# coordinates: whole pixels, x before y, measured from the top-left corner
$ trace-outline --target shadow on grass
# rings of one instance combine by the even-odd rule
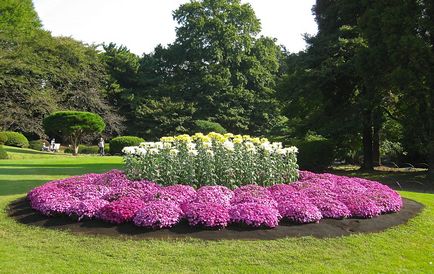
[[[25,164],[21,165],[9,164],[4,166],[0,165],[0,175],[55,175],[64,176],[82,174],[89,172],[97,172],[109,170],[114,169],[121,169],[123,164],[109,163],[90,163],[88,164],[75,164],[41,165],[34,165],[30,164],[28,165]]]
[[[46,182],[46,180],[40,180],[37,179],[33,180],[20,180],[16,181],[6,180],[0,180],[0,185],[1,189],[0,192],[0,196],[4,196],[20,194],[24,194],[26,193],[35,187],[36,187]]]
[[[360,170],[340,170],[332,169],[327,171],[337,175],[345,176],[366,178],[366,179],[378,181],[389,186],[394,189],[397,190],[434,194],[434,179],[430,179],[427,171],[380,171],[376,170],[371,172],[368,172]]]
[[[0,196],[3,196],[27,193],[29,191],[33,188],[42,184],[48,181],[52,178],[62,178],[89,173],[102,173],[114,169],[121,169],[123,164],[109,163],[90,163],[88,164],[39,164],[12,164],[0,165]]]

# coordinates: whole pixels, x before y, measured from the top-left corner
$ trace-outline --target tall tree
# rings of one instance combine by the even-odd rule
[[[181,5],[174,13],[174,18],[179,25],[176,30],[177,37],[175,42],[167,49],[173,53],[169,54],[168,71],[173,72],[173,80],[181,83],[180,88],[174,96],[182,97],[188,102],[194,102],[197,106],[197,110],[194,115],[194,119],[210,119],[220,123],[230,131],[243,132],[266,133],[279,115],[277,102],[274,98],[274,75],[278,72],[280,50],[271,39],[263,37],[255,38],[260,30],[260,23],[253,10],[249,4],[241,4],[239,0],[205,0],[195,1]]]

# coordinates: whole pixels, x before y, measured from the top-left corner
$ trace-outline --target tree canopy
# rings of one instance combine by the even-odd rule
[[[78,154],[78,149],[80,142],[85,135],[94,135],[100,133],[105,129],[106,125],[101,117],[97,114],[88,112],[72,111],[59,111],[53,113],[45,118],[44,117],[43,124],[46,133],[51,136],[61,136],[69,141],[73,147],[74,154]]]

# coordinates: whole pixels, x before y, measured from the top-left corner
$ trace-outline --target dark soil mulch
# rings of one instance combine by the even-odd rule
[[[364,233],[379,232],[391,227],[404,224],[410,219],[420,213],[424,206],[412,200],[404,199],[404,205],[400,212],[396,213],[386,214],[370,219],[345,219],[341,220],[327,219],[323,219],[318,223],[298,225],[284,222],[274,229],[250,228],[237,225],[231,225],[224,229],[218,230],[211,230],[202,228],[190,227],[185,221],[179,224],[170,229],[164,229],[156,230],[141,228],[136,226],[131,223],[116,225],[96,220],[86,220],[78,222],[67,217],[49,217],[42,215],[31,208],[28,201],[24,198],[12,202],[9,206],[8,214],[13,218],[20,223],[52,229],[66,230],[76,234],[101,235],[105,236],[126,238],[138,240],[143,239],[166,239],[195,238],[207,240],[239,239],[252,240],[269,240],[289,237],[312,236],[319,238],[344,236],[356,233]]]

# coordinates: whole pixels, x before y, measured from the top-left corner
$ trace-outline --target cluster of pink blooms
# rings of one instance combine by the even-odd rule
[[[28,198],[32,207],[45,215],[67,215],[78,219],[93,218],[117,224],[131,222],[140,227],[159,228],[172,227],[184,219],[192,226],[214,227],[221,228],[231,223],[237,223],[257,227],[276,227],[282,219],[297,223],[306,223],[317,222],[323,218],[339,219],[352,217],[369,218],[385,213],[398,212],[402,206],[402,199],[398,193],[386,186],[370,180],[325,174],[317,174],[301,170],[299,181],[289,184],[278,184],[266,188],[256,185],[246,185],[238,188],[233,191],[223,186],[204,186],[196,190],[188,185],[161,186],[149,181],[131,181],[121,171],[113,170],[103,174],[88,174],[50,182],[36,188],[28,193]]]

